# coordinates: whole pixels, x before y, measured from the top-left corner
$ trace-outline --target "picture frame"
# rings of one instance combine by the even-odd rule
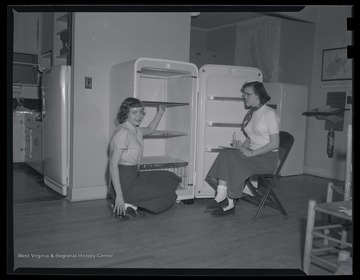
[[[342,48],[324,49],[322,55],[322,64],[321,81],[347,80],[352,80],[352,60],[347,58],[347,47],[342,47]]]

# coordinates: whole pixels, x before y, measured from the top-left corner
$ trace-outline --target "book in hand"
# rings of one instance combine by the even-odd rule
[[[238,150],[241,148],[239,147],[235,147],[228,145],[221,145],[218,147],[225,149],[234,149]]]
[[[243,143],[239,140],[232,140],[238,142],[237,145],[234,145],[234,143],[232,143],[229,145],[221,145],[218,147],[222,148],[235,149],[239,150]]]

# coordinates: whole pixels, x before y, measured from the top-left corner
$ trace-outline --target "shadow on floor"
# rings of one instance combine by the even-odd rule
[[[13,163],[13,203],[16,204],[32,203],[37,202],[44,202],[48,201],[61,200],[65,199],[65,198],[48,187],[43,181],[43,175],[39,173],[26,164],[24,163]]]

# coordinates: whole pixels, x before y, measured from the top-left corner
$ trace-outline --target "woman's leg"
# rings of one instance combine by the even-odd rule
[[[232,209],[234,206],[234,200],[228,196],[227,189],[227,185],[226,181],[222,180],[218,180],[219,182],[218,189],[218,193],[216,197],[215,198],[216,201],[219,202],[223,201],[226,197],[228,200],[228,206],[222,209],[225,211]]]
[[[227,185],[226,181],[220,180],[218,180],[217,193],[215,197],[215,201],[218,203],[224,200],[227,196]]]

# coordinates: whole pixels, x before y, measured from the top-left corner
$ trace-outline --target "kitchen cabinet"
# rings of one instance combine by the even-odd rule
[[[38,31],[39,17],[39,13],[18,12],[14,10],[14,39],[13,44],[14,48],[14,52],[25,53],[38,54],[38,47],[39,35]]]
[[[13,52],[13,83],[15,84],[28,85],[37,85],[38,83],[38,72],[36,71],[35,70],[38,63],[38,55],[36,54],[24,53]]]
[[[42,13],[41,22],[42,37],[41,42],[41,51],[40,62],[41,66],[45,68],[55,65],[71,65],[71,55],[72,17],[72,13],[54,12],[56,13]]]
[[[16,112],[13,112],[13,162],[24,162],[25,160],[25,149],[26,145],[25,140],[25,129],[24,118],[24,114]]]
[[[38,99],[40,98],[38,85],[32,85],[18,84],[14,83],[13,86],[13,98],[17,98],[21,97],[27,99]]]
[[[25,114],[25,162],[31,167],[43,175],[42,145],[41,137],[42,129],[42,122],[38,121],[39,115],[37,114]]]

